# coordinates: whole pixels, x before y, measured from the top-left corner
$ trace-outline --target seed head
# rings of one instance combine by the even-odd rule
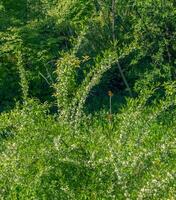
[[[108,94],[111,98],[113,95],[112,91],[108,91]]]

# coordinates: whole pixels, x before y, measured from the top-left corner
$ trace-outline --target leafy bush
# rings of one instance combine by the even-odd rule
[[[176,106],[175,91],[175,83],[162,85],[165,89],[165,97],[158,102],[154,101],[152,105],[146,105],[147,100],[154,94],[154,90],[149,90],[142,94],[136,99],[127,99],[127,105],[118,114],[114,115],[112,123],[109,123],[106,112],[102,111],[94,116],[84,116],[76,129],[69,125],[57,120],[56,116],[52,116],[48,114],[49,110],[47,105],[41,105],[37,102],[29,100],[22,108],[18,107],[11,112],[2,114],[0,118],[1,144],[0,166],[1,176],[0,181],[1,195],[1,199],[123,199],[171,199],[176,197],[175,172],[176,168],[175,161],[176,156],[174,148],[176,143],[175,139],[176,123],[176,111],[171,109]],[[2,136],[4,133],[6,137]]]
[[[144,1],[140,0],[136,1],[72,0],[63,1],[33,0],[28,1],[20,0],[17,4],[11,0],[7,1],[1,0],[0,8],[0,111],[6,109],[0,116],[0,199],[4,200],[27,199],[71,199],[75,200],[100,199],[139,199],[176,199],[176,163],[175,141],[176,125],[176,108],[175,55],[176,51],[175,38],[175,1],[155,1],[148,0]],[[90,97],[95,89],[100,88],[105,93],[103,83],[108,88],[114,88],[114,96],[109,90],[110,102],[104,101],[109,97],[102,94],[98,99],[95,94],[93,102]],[[90,113],[91,108],[102,108],[99,112]],[[57,104],[58,112],[54,114],[53,107]],[[102,102],[106,102],[104,108],[100,104],[100,97]],[[126,96],[125,87],[131,98]],[[121,104],[117,101],[120,95]]]

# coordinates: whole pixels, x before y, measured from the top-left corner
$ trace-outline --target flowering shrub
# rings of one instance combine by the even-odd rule
[[[55,117],[48,114],[48,106],[30,100],[22,108],[18,107],[9,113],[5,113],[0,116],[0,141],[1,145],[0,152],[0,199],[7,199],[103,199],[175,199],[176,195],[175,174],[176,169],[175,162],[176,155],[175,153],[176,109],[172,109],[176,107],[175,83],[169,83],[164,85],[166,95],[159,103],[154,101],[152,105],[146,105],[145,103],[149,96],[144,97],[142,94],[136,99],[127,99],[127,106],[124,106],[118,114],[114,115],[112,123],[109,123],[105,112],[101,112],[93,117],[89,116],[82,116],[82,121],[76,132],[70,124],[64,124],[62,120],[57,121]]]
[[[175,135],[176,131],[176,108],[175,55],[176,51],[175,40],[176,27],[174,22],[176,11],[174,1],[148,0],[129,1],[85,0],[58,0],[50,1],[46,0],[16,1],[0,1],[0,46],[0,107],[3,111],[6,106],[11,107],[10,102],[15,102],[14,97],[23,101],[18,102],[15,108],[0,114],[0,199],[5,200],[27,199],[92,200],[137,200],[147,199],[156,200],[176,199],[176,153],[175,149],[176,143]],[[86,103],[96,86],[100,87],[103,92],[102,82],[108,85],[106,90],[115,89],[103,98],[109,100],[99,112],[88,114],[89,109]],[[124,102],[114,102],[120,89]],[[42,100],[52,101],[51,105],[32,99],[33,96],[38,97]],[[99,97],[95,96],[96,105],[92,101],[90,106],[95,107],[100,104]],[[55,100],[57,101],[58,113],[54,112]],[[116,84],[108,84],[112,79]],[[124,86],[130,97],[126,96]],[[105,75],[109,76],[107,81]]]

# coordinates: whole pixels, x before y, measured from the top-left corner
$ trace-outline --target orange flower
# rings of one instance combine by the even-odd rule
[[[111,98],[113,95],[112,91],[108,91],[108,94]]]

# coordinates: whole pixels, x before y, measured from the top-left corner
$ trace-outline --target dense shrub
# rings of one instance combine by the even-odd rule
[[[176,116],[176,108],[175,55],[176,51],[175,38],[176,28],[175,24],[176,10],[174,1],[129,0],[125,1],[89,0],[65,0],[61,1],[35,0],[6,1],[2,0],[0,4],[0,144],[0,199],[4,200],[29,199],[60,199],[90,200],[153,199],[176,199],[176,154],[175,150]]]
[[[155,91],[148,88],[136,99],[127,99],[127,104],[119,113],[113,116],[113,122],[109,122],[105,110],[92,116],[84,116],[76,129],[62,121],[58,121],[56,116],[51,116],[47,105],[41,105],[37,102],[29,100],[22,108],[18,107],[9,113],[2,114],[0,118],[1,145],[0,166],[0,194],[2,199],[147,199],[171,199],[176,197],[175,172],[176,168],[175,161],[176,156],[174,148],[176,144],[175,138],[176,124],[176,111],[174,108],[176,104],[174,84],[163,84],[165,92],[164,98],[147,106],[146,103]]]

